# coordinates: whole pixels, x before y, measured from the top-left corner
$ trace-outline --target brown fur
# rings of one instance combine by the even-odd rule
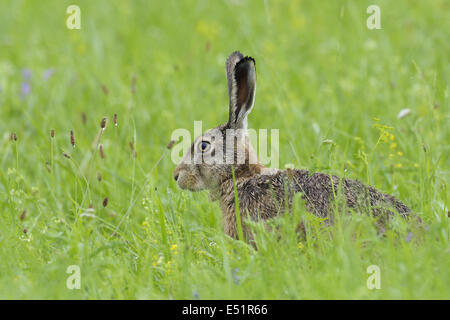
[[[284,213],[287,208],[291,208],[294,193],[301,193],[308,211],[320,217],[328,218],[328,222],[333,222],[333,203],[341,189],[346,200],[346,206],[359,212],[365,212],[381,218],[383,222],[396,212],[405,217],[410,210],[401,202],[397,200],[392,196],[384,194],[372,187],[367,186],[356,180],[345,179],[321,173],[311,173],[306,170],[288,170],[269,175],[257,174],[250,177],[240,177],[236,179],[236,185],[241,215],[254,221],[270,219]],[[223,222],[226,234],[237,239],[237,232],[234,189],[233,180],[229,179],[221,184],[218,192],[223,216]],[[290,202],[286,205],[286,199]],[[247,230],[244,223],[244,230]]]
[[[244,231],[249,234],[244,220],[249,219],[256,221],[273,218],[291,208],[294,194],[301,193],[308,210],[319,217],[326,218],[328,223],[333,223],[334,204],[339,203],[339,209],[349,208],[362,213],[371,214],[379,218],[380,225],[384,225],[395,212],[406,218],[410,209],[392,196],[384,194],[372,187],[355,180],[345,179],[321,173],[311,173],[306,170],[282,170],[265,168],[256,160],[256,154],[249,142],[247,131],[247,117],[253,107],[256,88],[256,71],[254,58],[246,57],[235,51],[226,61],[226,72],[228,80],[229,106],[229,119],[227,123],[207,131],[201,136],[196,138],[189,151],[175,169],[174,177],[180,187],[191,191],[210,190],[210,200],[220,200],[225,231],[227,235],[237,238],[237,232],[234,188],[232,174],[234,169],[240,210],[244,223]],[[335,201],[341,193],[345,198],[344,204]],[[230,134],[234,145],[227,145],[226,137]],[[204,141],[210,147],[206,150],[200,149]],[[229,129],[239,131],[230,132]],[[230,155],[225,151],[230,150]]]

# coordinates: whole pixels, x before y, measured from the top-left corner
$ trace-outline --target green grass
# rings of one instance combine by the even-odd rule
[[[450,299],[449,193],[450,159],[449,98],[449,1],[319,1],[222,1],[75,1],[81,7],[81,30],[69,30],[65,27],[66,7],[74,1],[2,1],[0,5],[0,298],[53,299],[320,299]],[[322,228],[319,221],[305,212],[300,200],[293,213],[276,220],[282,237],[266,232],[261,224],[253,225],[259,250],[224,235],[219,204],[209,202],[207,192],[192,193],[178,189],[171,175],[175,166],[166,150],[172,131],[179,127],[193,131],[193,120],[203,120],[204,130],[227,121],[228,107],[224,63],[228,54],[237,49],[256,58],[258,77],[256,104],[248,122],[251,128],[280,128],[280,167],[287,164],[358,179],[400,198],[428,224],[428,230],[418,230],[410,223],[395,220],[384,237],[378,236],[370,218],[362,215],[341,216],[333,227]],[[366,29],[366,7],[376,2],[381,8],[381,30]],[[66,288],[67,267],[78,264],[81,271],[81,290],[70,290]],[[381,290],[368,290],[366,268],[377,264],[381,271]],[[108,124],[100,139],[106,158],[101,158],[95,144],[102,117],[108,117]],[[297,239],[294,227],[299,218],[306,220],[307,239]],[[412,114],[397,120],[399,110],[410,108]],[[24,96],[21,83],[28,82],[32,90]],[[75,131],[76,147],[70,145],[70,130]],[[53,75],[45,81],[42,73],[53,68]],[[118,127],[113,126],[112,116],[118,114]],[[10,141],[10,133],[16,133],[17,141]],[[136,158],[128,143],[133,142]],[[136,80],[134,94],[132,88],[133,76]],[[26,81],[27,68],[32,78]],[[27,217],[19,219],[24,209]]]

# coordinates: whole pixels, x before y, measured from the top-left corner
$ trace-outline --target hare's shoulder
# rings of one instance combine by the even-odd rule
[[[259,174],[253,175],[250,177],[244,177],[237,180],[236,185],[238,192],[251,192],[264,191],[268,189],[283,190],[286,186],[287,181],[293,182],[297,182],[305,180],[309,176],[309,172],[306,170],[295,169],[291,170],[282,170],[274,168],[263,168]],[[233,182],[231,179],[229,182],[228,190],[233,191]]]
[[[283,184],[283,180],[287,174],[284,171],[276,169],[271,169],[271,171],[266,170],[262,173],[257,174],[249,177],[241,177],[236,179],[236,189],[240,198],[259,198],[268,192],[268,190],[276,190],[280,188]],[[221,197],[229,197],[234,199],[234,184],[233,179],[228,179],[227,181],[223,182],[220,189]]]
[[[241,212],[247,212],[252,219],[266,219],[274,216],[281,212],[284,207],[283,202],[285,199],[285,181],[286,173],[281,171],[271,174],[259,174],[248,177],[241,177],[236,180],[236,188]],[[220,200],[224,215],[226,220],[234,218],[235,210],[235,196],[233,179],[230,179],[222,185]]]

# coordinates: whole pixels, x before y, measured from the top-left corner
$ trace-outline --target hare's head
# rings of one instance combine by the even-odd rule
[[[245,57],[239,52],[235,52],[228,57],[226,64],[226,71],[228,83],[229,103],[229,118],[227,123],[207,131],[195,139],[192,145],[174,171],[174,177],[181,189],[188,189],[192,191],[217,188],[222,182],[231,178],[233,168],[236,177],[250,176],[260,172],[262,166],[258,163],[256,155],[250,144],[247,132],[247,118],[254,104],[256,85],[256,72],[254,59],[250,57]]]

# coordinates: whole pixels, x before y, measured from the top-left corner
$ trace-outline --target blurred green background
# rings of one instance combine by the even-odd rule
[[[443,1],[104,1],[0,1],[0,298],[149,299],[259,299],[450,298],[449,195],[450,160],[449,100],[449,1]],[[358,179],[400,198],[427,222],[428,230],[412,234],[410,225],[398,221],[384,238],[376,234],[369,217],[355,216],[325,230],[299,206],[294,216],[310,220],[306,240],[297,239],[290,216],[278,220],[285,235],[280,241],[257,224],[259,251],[223,235],[219,205],[208,201],[207,193],[192,194],[178,189],[171,176],[175,166],[165,148],[174,129],[183,128],[193,131],[193,120],[202,120],[204,130],[225,122],[228,115],[225,58],[236,49],[256,59],[258,85],[255,107],[249,119],[249,128],[280,129],[280,167],[288,164]],[[373,264],[381,266],[382,290],[368,290],[366,267]],[[68,30],[66,8],[73,3],[81,8],[81,30]],[[81,290],[69,290],[66,286],[68,265],[81,266]],[[366,7],[374,4],[381,8],[381,30],[368,30]],[[96,143],[102,117],[109,119],[100,141],[105,155],[102,159]],[[407,117],[396,117],[402,109],[411,109]],[[74,133],[76,148],[71,147],[70,130]],[[118,126],[113,126],[113,114],[117,114]]]

